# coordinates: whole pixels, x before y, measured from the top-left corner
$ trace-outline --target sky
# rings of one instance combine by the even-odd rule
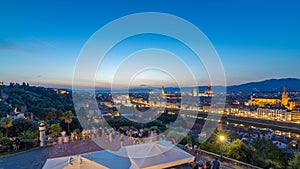
[[[223,65],[228,85],[239,84],[267,79],[293,77],[300,78],[299,70],[300,56],[300,19],[299,1],[293,0],[286,1],[282,0],[247,0],[243,1],[235,0],[222,1],[204,0],[185,1],[179,0],[156,0],[84,1],[15,1],[0,1],[0,81],[8,82],[29,82],[30,84],[54,87],[71,87],[73,74],[78,57],[82,48],[91,36],[99,29],[110,22],[121,17],[131,14],[143,12],[160,12],[175,15],[188,21],[200,29],[208,38],[217,52]],[[145,48],[159,48],[170,51],[181,58],[195,74],[200,85],[207,85],[209,81],[206,70],[198,60],[189,58],[194,54],[185,46],[173,38],[157,35],[144,35],[131,37],[122,41],[111,50],[100,65],[96,76],[96,84],[102,87],[107,87],[112,83],[119,64],[129,55]],[[159,70],[148,70],[138,74],[132,81],[136,85],[160,86],[162,82],[171,85],[177,82],[169,75]],[[124,82],[118,81],[119,86]],[[185,79],[187,86],[189,80]],[[168,66],[173,63],[168,61]],[[140,64],[138,61],[132,64]]]

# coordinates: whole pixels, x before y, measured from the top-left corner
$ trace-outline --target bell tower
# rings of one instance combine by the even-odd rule
[[[281,104],[284,106],[288,105],[288,103],[290,99],[288,95],[288,93],[286,85],[284,85],[284,89],[282,93],[282,99]]]

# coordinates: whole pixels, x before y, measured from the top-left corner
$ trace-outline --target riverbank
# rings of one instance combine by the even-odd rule
[[[276,121],[261,119],[252,118],[235,116],[227,115],[229,116],[226,116],[222,119],[229,121],[227,122],[236,123],[242,123],[248,125],[254,125],[258,127],[266,128],[270,128],[274,130],[279,130],[287,132],[291,132],[295,133],[300,134],[300,124],[294,123],[290,123],[286,122]]]

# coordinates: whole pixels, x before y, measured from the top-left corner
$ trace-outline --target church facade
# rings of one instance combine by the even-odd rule
[[[285,84],[281,99],[275,98],[260,98],[252,97],[248,104],[251,106],[258,106],[260,107],[268,105],[274,105],[283,106],[289,110],[292,110],[297,104],[297,102],[295,101],[293,101],[289,98],[287,88]]]

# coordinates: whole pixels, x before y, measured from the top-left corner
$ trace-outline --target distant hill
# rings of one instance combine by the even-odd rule
[[[300,91],[300,79],[294,78],[285,78],[283,79],[271,79],[258,82],[252,82],[239,85],[237,85],[227,86],[227,92],[282,92],[283,90],[284,85],[288,85],[287,86],[288,91]],[[146,93],[150,91],[159,92],[161,91],[161,88],[154,87],[148,86],[140,86],[142,87],[133,88],[129,89],[129,92]],[[178,92],[181,90],[177,87],[165,87],[165,92],[167,93],[171,93]],[[192,92],[194,88],[195,87],[183,87],[181,91],[182,92]],[[101,93],[107,93],[112,92],[108,89],[104,89],[100,90],[99,89],[95,91]],[[224,89],[222,86],[212,86],[213,90],[215,91],[219,90],[220,91]],[[200,92],[204,92],[207,87],[208,86],[198,86],[198,91]],[[120,92],[120,93],[124,92],[128,92],[128,90],[124,90],[120,89],[113,92]]]
[[[288,85],[287,86],[288,91],[300,91],[300,79],[294,78],[285,78],[283,79],[271,79],[258,82],[252,82],[239,85],[228,86],[227,88],[227,92],[282,92],[283,90],[284,85]],[[134,88],[129,91],[131,92],[147,92],[153,90],[157,91],[161,91],[161,88],[147,88],[149,89],[143,88]],[[165,87],[165,91],[168,92],[174,93],[175,92],[179,92],[179,88],[173,87]],[[195,87],[183,87],[181,92],[192,92],[194,88]],[[200,92],[204,92],[207,87],[208,86],[198,86],[198,91]],[[220,90],[224,88],[220,86],[212,86],[213,90]]]
[[[228,92],[282,92],[283,90],[284,85],[288,85],[287,86],[288,91],[300,91],[300,79],[294,78],[287,78],[283,79],[274,79],[266,80],[258,82],[253,82],[239,85],[229,86],[227,89]]]
[[[0,118],[8,114],[14,114],[15,108],[19,112],[25,113],[30,112],[40,119],[45,120],[47,114],[55,112],[60,113],[69,110],[73,110],[72,93],[67,93],[61,94],[57,90],[50,88],[31,86],[27,83],[27,84],[10,83],[9,85],[0,86],[0,97],[2,98],[0,102]]]

